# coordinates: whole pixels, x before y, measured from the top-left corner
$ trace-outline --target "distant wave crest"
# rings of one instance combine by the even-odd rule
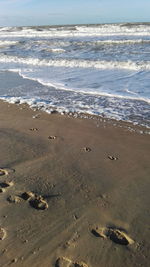
[[[148,24],[104,24],[102,25],[94,25],[86,26],[88,25],[73,26],[69,26],[63,27],[59,26],[51,27],[50,26],[44,27],[6,27],[0,28],[0,37],[25,37],[29,38],[34,37],[59,37],[92,36],[112,36],[116,35],[131,36],[150,36],[150,25]]]

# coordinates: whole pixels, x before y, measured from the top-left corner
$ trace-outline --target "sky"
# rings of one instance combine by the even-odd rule
[[[0,0],[0,26],[21,26],[44,25],[50,25],[73,24],[81,24],[104,23],[134,22],[150,22],[150,0]]]

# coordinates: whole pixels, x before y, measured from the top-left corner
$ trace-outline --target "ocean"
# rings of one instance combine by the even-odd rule
[[[101,116],[112,119],[131,122],[134,124],[143,125],[150,128],[150,23],[128,23],[124,24],[77,25],[25,27],[0,27],[0,99],[4,99],[12,103],[27,103],[32,107],[36,107],[50,113],[55,110],[61,113],[78,113],[91,114]],[[21,79],[18,83],[11,83],[11,78],[15,75],[19,75]]]

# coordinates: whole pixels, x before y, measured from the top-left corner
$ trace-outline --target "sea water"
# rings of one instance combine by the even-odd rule
[[[118,120],[130,121],[135,124],[144,125],[150,128],[150,23],[129,23],[125,24],[78,25],[64,26],[13,27],[0,27],[0,98],[12,102],[27,102],[32,106],[41,108],[48,112],[55,110],[59,112],[71,112],[93,114]],[[36,81],[33,85],[27,83],[25,87],[21,82],[19,85],[4,86],[4,76],[6,84],[8,82],[4,73],[9,71],[16,72],[24,78]]]

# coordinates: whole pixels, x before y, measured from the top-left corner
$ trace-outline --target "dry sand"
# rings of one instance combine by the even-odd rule
[[[18,106],[0,102],[0,142],[1,146],[0,163],[0,266],[11,266],[60,267],[96,267],[149,266],[148,252],[150,247],[149,222],[149,189],[150,167],[149,161],[150,157],[150,135],[127,131],[124,127],[115,126],[111,123],[79,118],[77,119],[55,114],[49,115],[43,112],[34,111],[25,106]],[[36,114],[40,114],[37,118],[33,118]],[[128,125],[123,123],[116,123],[120,125]]]

